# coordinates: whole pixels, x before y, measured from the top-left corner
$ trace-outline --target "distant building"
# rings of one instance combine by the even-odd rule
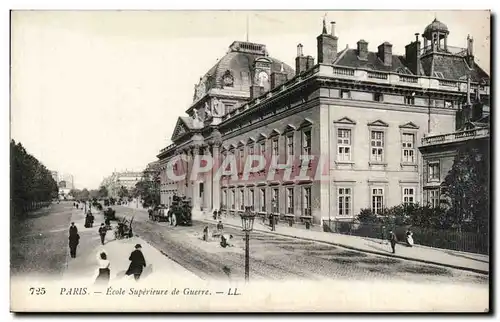
[[[133,189],[138,181],[140,181],[143,175],[143,172],[136,172],[126,170],[122,172],[113,172],[112,175],[106,178],[102,181],[101,186],[105,186],[107,188],[109,197],[117,198],[119,190],[123,186],[129,190]]]
[[[73,175],[65,173],[61,173],[57,171],[51,171],[52,177],[56,182],[59,189],[59,199],[70,199],[69,193],[72,189],[76,188],[74,186],[74,179]]]

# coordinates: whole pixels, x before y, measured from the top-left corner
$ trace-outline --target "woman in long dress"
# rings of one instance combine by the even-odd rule
[[[413,234],[409,229],[406,234],[407,236],[407,243],[409,247],[412,247],[414,243],[413,237],[412,236]]]
[[[96,278],[95,284],[106,284],[109,282],[110,278],[110,263],[108,259],[107,261],[107,256],[105,252],[100,252],[98,255],[98,275]]]

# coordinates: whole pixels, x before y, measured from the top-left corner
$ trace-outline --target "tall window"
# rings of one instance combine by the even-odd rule
[[[222,202],[222,208],[226,209],[227,203],[227,190],[223,190],[222,193],[223,191]],[[170,200],[170,197],[169,198]]]
[[[307,130],[303,132],[303,139],[302,143],[303,149],[303,154],[306,155],[310,155],[311,153],[311,131],[309,130]]]
[[[279,211],[279,189],[277,188],[273,189],[272,190],[272,212],[274,213],[278,213]]]
[[[338,129],[337,134],[338,132],[338,153],[337,157],[339,161],[350,161],[351,159],[351,130],[349,129]]]
[[[382,212],[383,208],[383,189],[381,188],[372,188],[372,211],[377,214],[379,214]]]
[[[279,153],[278,143],[278,139],[277,138],[272,140],[272,151],[273,155],[278,155]]]
[[[432,208],[433,207],[436,208],[440,206],[440,200],[439,189],[431,189],[433,190],[428,190],[428,202]]]
[[[440,175],[439,162],[430,162],[428,165],[428,181],[439,181],[440,177]]]
[[[310,186],[308,187],[304,187],[303,190],[303,215],[306,216],[311,216],[311,188]]]
[[[415,203],[415,189],[413,188],[403,188],[403,203],[406,204],[411,204]]]
[[[252,212],[254,209],[255,201],[254,190],[255,189],[250,189],[249,192],[249,207],[250,205]]]
[[[249,146],[249,155],[254,155],[254,145],[250,145],[252,146]]]
[[[259,192],[260,194],[260,210],[263,212],[267,211],[266,210],[266,193],[265,188],[261,188]]]
[[[384,132],[380,131],[371,131],[371,161],[381,162],[384,161]]]
[[[289,156],[293,156],[294,152],[294,142],[293,138],[294,138],[293,134],[289,135],[286,138],[287,155]]]
[[[294,214],[294,189],[293,187],[291,188],[287,188],[286,190],[287,198],[287,202],[286,206],[287,210],[286,213],[289,214]]]
[[[403,162],[410,163],[414,163],[415,161],[415,135],[410,133],[403,133],[402,138],[402,148]]]
[[[244,195],[244,191],[242,188],[240,191],[240,210],[244,210],[245,200]]]
[[[352,189],[350,188],[339,188],[338,191],[338,215],[341,216],[347,216],[351,215],[351,211]]]
[[[259,143],[259,154],[261,155],[265,155],[266,150],[265,147],[265,141],[263,141]]]
[[[236,200],[235,194],[235,190],[231,190],[230,201],[231,205],[231,209],[233,209],[234,211],[235,207],[235,198]]]

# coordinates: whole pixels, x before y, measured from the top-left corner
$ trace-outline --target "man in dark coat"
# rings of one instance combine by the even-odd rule
[[[78,233],[74,234],[70,234],[69,239],[70,256],[73,258],[77,257],[76,256],[76,252],[80,237]]]
[[[69,231],[70,236],[72,235],[76,235],[78,232],[77,226],[76,228],[74,221],[73,223],[72,221]]]
[[[397,241],[397,239],[395,233],[392,231],[390,231],[389,234],[389,238],[392,250],[392,253],[395,253],[395,249]]]
[[[133,274],[136,281],[138,281],[142,273],[143,269],[146,265],[145,259],[142,253],[141,248],[142,248],[140,244],[136,244],[135,249],[131,254],[129,258],[131,262],[127,271],[126,274],[128,276]]]
[[[101,223],[101,225],[98,231],[101,239],[101,244],[104,245],[106,233],[107,233],[107,229],[104,224],[105,223]]]

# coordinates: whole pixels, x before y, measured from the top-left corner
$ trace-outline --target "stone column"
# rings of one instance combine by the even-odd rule
[[[184,195],[189,198],[193,198],[192,189],[192,183],[190,179],[191,172],[192,166],[192,159],[191,150],[189,149],[185,151],[185,157],[186,155],[188,161],[186,163],[185,161],[186,175],[184,186]]]
[[[219,168],[222,161],[220,157],[220,151],[221,141],[215,141],[212,147],[213,167],[213,171],[211,176],[212,182],[212,209],[220,210],[221,199],[220,198],[221,189],[220,187],[221,185],[220,178],[217,178],[216,174]]]
[[[191,177],[194,166],[195,161],[200,161],[195,159],[197,158],[195,157],[199,156],[199,147],[195,145],[192,149],[191,164],[189,176],[189,181],[191,185],[191,195],[193,203],[193,208],[197,210],[200,210],[200,196],[199,181],[197,177],[193,178],[196,180],[191,181]]]
[[[204,174],[203,178],[204,186],[204,203],[203,201],[204,211],[205,211],[209,212],[209,216],[213,211],[212,198],[212,184],[213,170],[213,166],[210,170],[205,173]],[[209,145],[204,148],[204,153],[205,157],[210,158],[211,156],[210,149]]]

